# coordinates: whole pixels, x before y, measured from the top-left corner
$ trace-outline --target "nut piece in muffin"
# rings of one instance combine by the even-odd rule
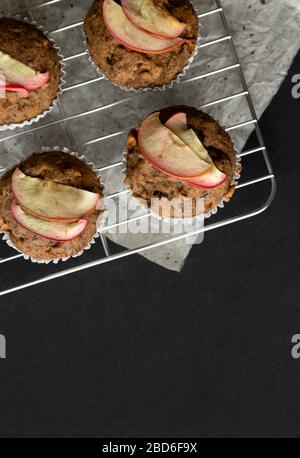
[[[150,208],[162,216],[179,217],[186,217],[185,210],[185,202],[189,201],[189,216],[195,216],[201,213],[208,213],[215,209],[223,199],[230,202],[235,190],[233,182],[235,174],[241,172],[241,167],[237,162],[237,158],[231,138],[219,125],[215,120],[205,113],[194,108],[183,106],[178,106],[164,109],[151,115],[136,129],[130,131],[127,142],[127,162],[125,183],[131,188],[134,197],[141,199]],[[153,199],[158,200],[161,204],[153,208]],[[171,202],[176,202],[175,208],[164,205]],[[170,212],[166,216],[164,206]]]
[[[29,121],[48,111],[57,97],[61,80],[62,74],[58,55],[51,42],[41,31],[32,25],[10,18],[0,18],[0,86],[1,91],[0,104],[0,127],[4,125],[21,124],[25,121]]]
[[[121,4],[112,0],[95,0],[84,22],[84,26],[89,52],[94,62],[106,77],[119,86],[130,89],[153,88],[170,84],[187,65],[195,50],[199,33],[198,18],[189,0],[150,0],[144,1],[122,0]]]
[[[51,151],[42,153],[35,153],[0,178],[0,230],[9,234],[9,239],[20,252],[37,260],[46,261],[62,259],[80,254],[93,238],[97,230],[97,220],[101,213],[98,209],[100,200],[103,196],[103,188],[93,170],[85,163],[72,155],[59,151]]]

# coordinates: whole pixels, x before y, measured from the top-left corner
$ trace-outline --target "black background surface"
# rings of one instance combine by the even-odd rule
[[[90,436],[107,437],[193,437],[300,436],[300,360],[291,359],[291,336],[300,332],[299,273],[299,239],[300,101],[291,97],[291,75],[300,72],[300,53],[283,86],[263,116],[261,125],[278,181],[277,197],[269,210],[256,218],[206,234],[205,243],[194,247],[181,274],[165,270],[137,256],[5,297],[0,300],[0,330],[7,338],[7,360],[0,360],[0,437]]]

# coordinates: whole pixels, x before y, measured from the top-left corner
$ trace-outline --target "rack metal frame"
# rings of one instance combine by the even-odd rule
[[[251,115],[251,119],[227,128],[227,132],[252,124],[256,132],[259,144],[256,148],[244,151],[239,155],[242,157],[261,152],[263,156],[268,173],[255,179],[237,184],[237,190],[265,181],[270,182],[270,191],[267,199],[263,204],[258,206],[255,210],[246,212],[234,217],[226,218],[216,222],[207,223],[204,227],[195,229],[195,231],[178,235],[134,249],[127,249],[116,254],[111,255],[105,234],[112,226],[104,226],[100,232],[100,239],[102,243],[105,256],[90,262],[84,263],[75,267],[64,269],[49,275],[42,276],[33,281],[21,284],[11,288],[0,290],[0,297],[5,295],[27,288],[95,267],[108,262],[120,259],[181,240],[187,237],[195,236],[200,233],[209,231],[229,225],[258,215],[266,210],[272,202],[276,193],[276,180],[259,125],[257,117],[241,65],[223,9],[221,0],[215,0],[217,7],[207,12],[198,15],[202,18],[216,14],[220,16],[225,32],[223,37],[203,43],[199,46],[202,48],[224,42],[229,42],[235,63],[200,75],[183,80],[178,84],[184,84],[227,72],[236,69],[239,73],[242,88],[241,92],[209,102],[198,108],[203,109],[241,97],[246,97]],[[41,129],[63,123],[69,135],[70,142],[72,145],[72,135],[69,131],[68,121],[85,116],[114,107],[140,96],[140,93],[128,98],[123,98],[115,102],[70,116],[65,116],[63,105],[59,101],[61,119],[30,128],[30,132],[36,132]],[[63,93],[103,80],[102,75],[87,81],[63,87]],[[38,9],[61,2],[63,0],[50,0],[29,8],[20,14],[31,14]],[[93,139],[81,145],[85,146],[105,140],[125,133],[127,131],[123,130],[111,134]],[[0,258],[0,288],[1,286],[1,270],[8,262],[12,262],[22,258],[21,253],[4,258]],[[52,35],[82,26],[83,20],[51,31]],[[112,225],[117,226],[141,219],[149,217],[150,213],[126,220]],[[0,148],[3,141],[14,139],[26,133],[22,131],[17,133],[13,133],[0,140]],[[64,58],[65,63],[86,55],[86,51]],[[122,160],[98,169],[103,171],[122,165]],[[125,190],[107,196],[108,199],[129,192]],[[39,271],[43,272],[43,265]]]

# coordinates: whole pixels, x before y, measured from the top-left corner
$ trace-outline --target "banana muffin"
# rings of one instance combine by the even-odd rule
[[[88,49],[94,62],[105,76],[114,83],[122,87],[131,89],[152,88],[170,84],[184,69],[195,52],[199,31],[197,14],[189,0],[153,0],[145,2],[128,1],[116,2],[112,0],[95,0],[85,20],[84,25]],[[162,28],[166,23],[165,31],[173,38],[162,37],[152,31],[160,24]],[[136,5],[140,5],[140,11],[130,16],[130,8]],[[141,24],[149,30],[142,30]],[[105,16],[105,7],[108,11]]]
[[[48,110],[52,105],[58,94],[62,73],[58,55],[51,41],[38,29],[30,24],[9,18],[0,18],[0,84],[1,88],[0,107],[0,128],[4,125],[21,124],[25,121],[29,121]]]
[[[130,187],[134,196],[143,200],[150,209],[151,199],[158,198],[162,203],[177,199],[181,213],[186,197],[192,200],[192,216],[196,216],[200,212],[197,208],[197,199],[204,198],[204,210],[202,205],[202,212],[209,213],[217,207],[222,200],[230,201],[235,191],[234,176],[241,171],[241,166],[237,161],[237,157],[231,138],[219,125],[215,120],[205,113],[194,108],[183,106],[162,109],[159,113],[159,120],[164,127],[172,117],[179,113],[186,117],[187,132],[193,132],[204,148],[205,153],[211,162],[210,166],[216,171],[213,177],[211,172],[203,174],[195,181],[176,177],[174,173],[169,174],[164,172],[166,166],[162,167],[160,162],[164,152],[154,161],[144,151],[140,141],[141,135],[146,135],[141,130],[142,123],[137,129],[130,130],[127,142],[127,162],[125,183]],[[169,216],[176,217],[172,207]],[[153,130],[151,142],[155,137],[155,130]],[[162,207],[157,210],[162,216]],[[162,143],[162,137],[157,141]],[[159,142],[156,146],[159,152]],[[182,147],[180,139],[176,137]],[[212,179],[217,176],[217,181]]]
[[[8,233],[10,240],[20,252],[37,260],[47,261],[61,259],[77,255],[90,243],[97,230],[97,220],[101,212],[99,208],[99,201],[103,196],[103,188],[93,170],[85,163],[72,155],[59,151],[51,151],[42,153],[35,153],[0,178],[0,231]],[[67,202],[68,193],[80,190],[88,191],[87,196],[96,196],[97,205],[93,205],[88,215],[78,217],[79,224],[75,219],[63,220],[41,217],[42,219],[33,216],[34,212],[26,214],[28,210],[17,206],[16,201],[22,206],[25,201],[25,187],[21,188],[21,199],[19,199],[20,188],[16,189],[14,181],[17,172],[23,180],[39,179],[44,187],[50,186],[53,190],[58,184],[61,200],[65,197]],[[58,240],[57,233],[57,227],[61,231],[61,224],[67,227],[63,235],[67,234],[70,227],[70,237],[63,241]],[[45,226],[46,223],[47,231],[43,236],[39,235]],[[31,194],[35,193],[36,188],[32,188]],[[77,225],[80,226],[77,232]],[[13,210],[17,208],[17,213]]]

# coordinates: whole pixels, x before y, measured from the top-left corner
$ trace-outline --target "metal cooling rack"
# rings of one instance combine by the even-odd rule
[[[231,204],[218,212],[218,216],[208,219],[205,226],[187,234],[177,235],[132,249],[125,249],[110,242],[105,235],[112,227],[107,225],[101,230],[98,248],[94,247],[76,260],[69,260],[69,267],[64,263],[48,266],[31,264],[6,246],[5,242],[0,243],[0,296],[98,266],[105,263],[166,245],[203,232],[209,231],[253,217],[265,211],[271,203],[276,193],[276,182],[269,158],[259,126],[256,114],[245,79],[220,0],[215,0],[215,8],[199,14],[204,30],[210,27],[205,24],[212,18],[217,18],[221,26],[220,30],[221,36],[211,38],[210,33],[200,46],[200,53],[208,47],[226,45],[230,48],[231,58],[227,65],[203,73],[199,67],[190,71],[179,85],[184,85],[207,80],[215,77],[220,78],[234,71],[241,86],[241,91],[217,99],[207,101],[197,108],[208,110],[221,104],[228,104],[237,99],[244,99],[248,106],[250,117],[226,128],[232,135],[238,129],[254,127],[258,143],[240,153],[243,163],[248,160],[245,170],[251,170],[257,176],[242,178],[237,187],[236,198],[238,202],[237,212],[230,211]],[[58,107],[59,114],[57,119],[50,116],[29,129],[21,131],[5,132],[0,139],[0,156],[4,157],[9,148],[4,145],[22,145],[23,137],[30,135],[37,139],[40,133],[53,128],[60,129],[62,125],[69,144],[61,145],[79,149],[70,123],[101,112],[110,113],[117,118],[119,108],[144,95],[121,92],[119,99],[69,115],[67,113],[63,98],[65,94],[70,93],[75,97],[83,87],[92,89],[94,84],[101,84],[105,81],[103,77],[95,74],[87,80],[74,82],[66,85]],[[126,134],[132,126],[113,132],[105,132],[96,138],[88,138],[80,147],[88,148],[94,145],[98,148],[100,144]],[[52,0],[32,6],[18,14],[29,17],[38,22],[44,9],[50,5],[54,8],[65,0]],[[62,34],[75,32],[82,29],[83,21],[78,21],[55,29],[48,28],[55,39]],[[80,59],[88,57],[85,50],[72,49],[71,45],[71,52],[64,60],[66,64],[80,63]],[[121,151],[118,159],[97,167],[103,174],[119,167],[121,175],[122,158]],[[149,213],[126,220],[117,222],[114,226],[120,226],[132,221],[149,217]],[[107,199],[113,199],[127,192],[120,186],[118,190],[107,195]],[[26,277],[29,270],[31,276],[20,284],[13,283],[15,276]],[[263,184],[267,186],[262,193],[263,197],[258,194],[258,187]],[[253,159],[258,157],[263,163],[263,168]],[[90,259],[91,253],[95,253],[96,259]],[[89,159],[88,151],[84,152]],[[61,49],[65,56],[65,49]]]

